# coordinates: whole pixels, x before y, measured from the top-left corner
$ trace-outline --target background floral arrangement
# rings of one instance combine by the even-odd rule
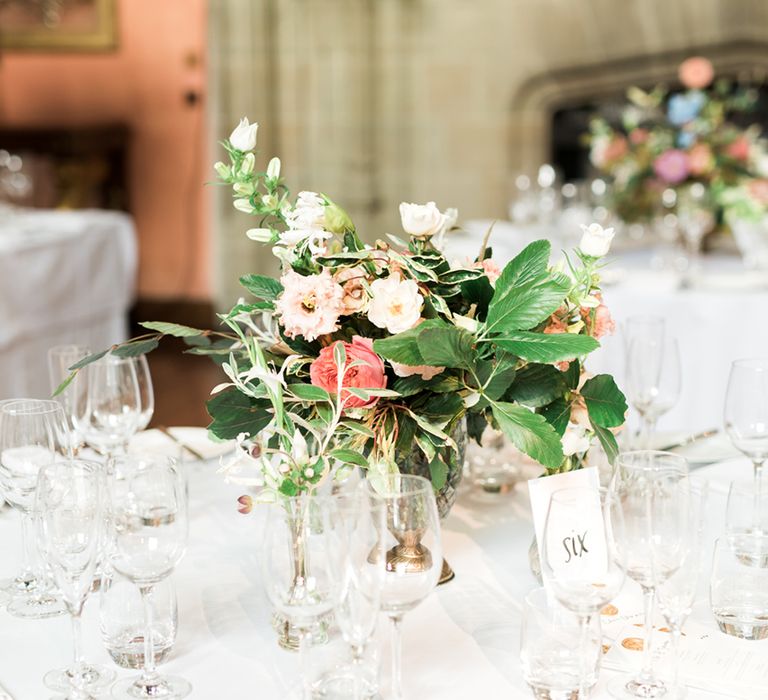
[[[666,88],[658,87],[649,93],[633,86],[627,93],[629,103],[623,111],[621,128],[614,128],[601,118],[591,121],[590,160],[597,169],[612,178],[614,206],[622,220],[630,222],[651,219],[659,211],[662,191],[670,188],[678,192],[696,182],[707,186],[716,220],[722,222],[726,214],[759,219],[768,204],[768,156],[758,125],[742,128],[732,122],[733,118],[747,113],[753,109],[757,99],[756,90],[737,86],[725,79],[716,79],[712,64],[706,58],[694,57],[683,62],[679,68],[679,78],[685,88],[684,92],[671,94]]]
[[[256,217],[259,226],[246,231],[250,239],[270,246],[283,268],[279,279],[250,273],[239,280],[251,296],[220,317],[226,330],[213,331],[154,321],[143,324],[150,332],[112,350],[121,355],[152,351],[165,334],[185,338],[191,353],[211,355],[219,360],[228,380],[213,389],[207,408],[212,418],[209,430],[216,438],[237,440],[235,455],[221,466],[229,478],[257,486],[260,499],[294,495],[317,487],[330,475],[362,466],[374,475],[399,470],[415,444],[427,463],[434,487],[441,489],[458,446],[452,436],[465,419],[469,435],[479,441],[487,424],[501,429],[517,447],[551,471],[576,468],[595,437],[612,459],[617,449],[612,431],[623,423],[627,404],[610,375],[586,376],[582,361],[614,325],[598,291],[600,259],[607,253],[614,232],[596,225],[586,228],[579,249],[556,268],[549,267],[550,244],[537,240],[501,269],[493,261],[486,239],[475,261],[453,268],[437,246],[456,221],[456,210],[440,211],[435,204],[400,204],[401,223],[408,241],[390,235],[372,245],[363,244],[346,212],[322,193],[302,192],[292,202],[280,174],[280,161],[274,157],[263,172],[256,168],[257,126],[244,119],[223,145],[230,159],[214,166],[221,180],[233,188],[235,208]],[[253,499],[243,496],[240,509],[248,511]],[[101,352],[75,365],[75,370],[100,356]]]

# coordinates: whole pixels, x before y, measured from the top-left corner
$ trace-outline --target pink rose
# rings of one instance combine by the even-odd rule
[[[748,139],[743,136],[740,136],[728,145],[726,149],[726,154],[735,160],[746,161],[749,156],[749,151],[750,145]]]
[[[636,128],[630,132],[629,137],[630,142],[634,145],[640,145],[644,143],[648,140],[650,134],[648,130],[643,128]]]
[[[703,57],[691,57],[679,65],[678,76],[685,87],[692,89],[700,89],[704,88],[710,84],[714,77],[714,69],[712,63],[707,59]]]
[[[582,307],[580,314],[587,325],[587,329],[590,335],[597,339],[612,334],[615,330],[615,323],[612,318],[609,309],[602,303],[594,309]],[[597,297],[602,301],[601,297],[598,293]]]
[[[657,157],[653,164],[655,174],[661,180],[669,184],[676,184],[682,182],[688,177],[689,171],[687,154],[681,150],[677,149],[671,149],[666,151]]]
[[[365,389],[384,389],[387,383],[383,360],[373,351],[373,343],[371,339],[353,335],[352,343],[337,341],[321,350],[318,357],[310,364],[311,383],[326,390],[332,394],[336,394],[338,387],[338,374],[334,356],[334,347],[342,342],[346,353],[347,365],[342,382],[342,388],[351,387]],[[351,408],[369,407],[376,403],[379,397],[372,397],[368,402],[346,391],[342,391],[342,401],[345,406]],[[358,360],[361,364],[350,367],[348,366]]]
[[[714,166],[714,158],[711,149],[708,144],[700,143],[693,146],[688,153],[688,165],[690,172],[694,175],[704,175],[710,172]]]
[[[768,179],[756,179],[751,181],[746,185],[749,193],[754,200],[764,205],[768,205]]]

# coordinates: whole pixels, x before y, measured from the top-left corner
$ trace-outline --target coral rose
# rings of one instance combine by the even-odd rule
[[[748,159],[750,146],[748,139],[743,136],[740,136],[728,145],[726,149],[726,154],[736,160],[745,161]]]
[[[678,70],[678,75],[683,85],[691,89],[701,89],[709,85],[712,81],[714,77],[714,69],[712,63],[707,59],[703,57],[692,57],[682,62]]]
[[[310,365],[311,384],[322,388],[332,394],[336,394],[338,389],[338,370],[334,357],[334,349],[338,343],[343,343],[346,354],[347,364],[342,382],[342,400],[345,407],[350,408],[370,407],[377,402],[377,396],[367,401],[343,389],[351,387],[365,389],[382,389],[386,387],[387,381],[383,360],[373,351],[373,343],[371,339],[353,335],[351,343],[338,341],[322,349],[319,355]],[[355,362],[361,363],[350,367]]]

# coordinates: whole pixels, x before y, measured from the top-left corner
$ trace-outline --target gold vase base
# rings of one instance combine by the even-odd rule
[[[300,630],[282,615],[275,612],[272,618],[272,626],[277,634],[277,640],[278,646],[287,651],[298,652],[300,643]],[[332,615],[327,615],[320,619],[317,624],[313,627],[311,635],[311,646],[318,646],[326,644],[329,641],[328,630],[332,621]]]
[[[441,573],[438,583],[438,586],[449,582],[455,578],[455,573],[452,568],[445,559],[443,559]]]

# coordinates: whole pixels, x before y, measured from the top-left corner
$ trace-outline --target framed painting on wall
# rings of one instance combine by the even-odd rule
[[[0,0],[0,50],[49,51],[113,51],[117,45],[116,0]]]

